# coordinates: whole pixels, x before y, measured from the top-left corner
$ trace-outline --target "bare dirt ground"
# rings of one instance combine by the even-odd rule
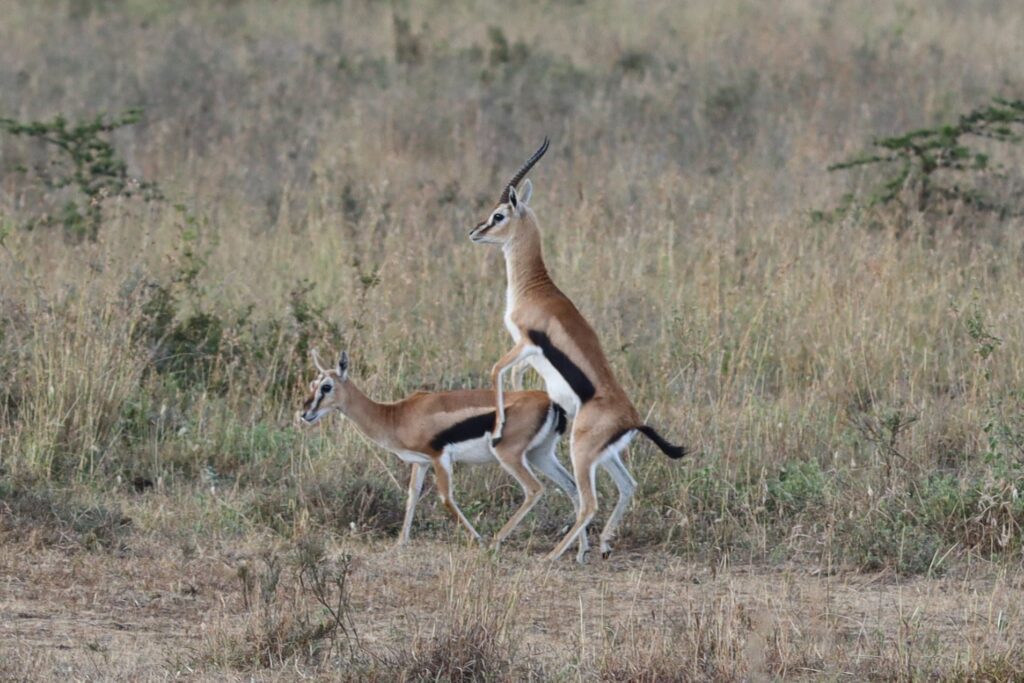
[[[510,617],[503,627],[518,640],[517,655],[538,661],[542,677],[577,678],[585,671],[606,671],[616,657],[636,663],[699,659],[707,676],[748,679],[928,673],[951,675],[962,663],[1011,652],[1020,645],[1024,578],[984,565],[964,568],[956,577],[901,579],[891,575],[838,574],[830,577],[804,567],[709,567],[658,554],[627,554],[579,568],[568,561],[550,568],[537,556],[513,550],[496,557],[459,545],[420,540],[404,550],[356,541],[330,551],[353,554],[352,615],[363,649],[396,654],[437,633],[450,611],[506,610]],[[228,547],[201,549],[187,559],[179,549],[142,545],[123,555],[34,548],[29,539],[0,547],[0,678],[14,680],[160,680],[181,675],[197,680],[253,679],[253,674],[204,665],[204,654],[219,648],[226,634],[242,632],[249,617],[238,579],[238,566],[256,559],[260,552]],[[255,671],[256,678],[298,677],[301,671]]]

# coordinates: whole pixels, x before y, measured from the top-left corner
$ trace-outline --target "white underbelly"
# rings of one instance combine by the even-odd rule
[[[475,439],[448,445],[447,450],[454,462],[474,464],[483,464],[495,461],[495,457],[490,444],[491,440],[491,432],[486,432],[482,437]]]
[[[404,462],[410,464],[429,464],[433,461],[427,456],[418,452],[406,451],[395,451],[395,454]]]
[[[496,461],[490,445],[491,432],[486,432],[482,437],[454,444],[448,445],[446,449],[453,462],[473,464],[484,464]],[[428,465],[433,463],[432,458],[422,453],[410,451],[396,451],[395,453],[404,463]]]
[[[546,390],[550,398],[564,409],[570,419],[575,416],[578,411],[580,403],[579,398],[562,376],[542,354],[529,357],[528,362],[544,380]]]

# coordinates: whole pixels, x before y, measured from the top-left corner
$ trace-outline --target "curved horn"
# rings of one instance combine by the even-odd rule
[[[320,373],[326,375],[328,372],[323,366],[316,348],[312,348],[310,352],[313,361],[316,367]]]
[[[549,139],[546,135],[542,144],[509,181],[505,185],[499,203],[504,203],[508,201],[509,195],[509,187],[517,185],[529,171],[540,159],[546,152],[549,146]]]

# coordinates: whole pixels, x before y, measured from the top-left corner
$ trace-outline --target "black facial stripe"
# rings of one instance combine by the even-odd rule
[[[459,443],[481,437],[486,433],[494,429],[496,414],[494,410],[486,413],[468,418],[441,431],[430,441],[430,447],[440,452],[447,445]]]
[[[535,330],[529,330],[528,336],[533,343],[540,348],[544,356],[563,378],[580,400],[581,405],[593,398],[596,392],[595,387],[580,367],[575,364],[566,354],[553,345],[546,333]]]

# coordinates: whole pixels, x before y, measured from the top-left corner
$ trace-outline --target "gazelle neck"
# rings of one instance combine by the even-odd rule
[[[503,247],[506,263],[509,296],[514,299],[531,290],[551,284],[551,280],[544,261],[540,232],[532,215],[528,214],[521,219],[523,223],[514,235]]]
[[[393,440],[392,411],[390,406],[378,403],[369,398],[356,386],[350,380],[346,382],[344,394],[338,409],[361,430],[366,436],[379,445],[386,448],[394,448]]]

